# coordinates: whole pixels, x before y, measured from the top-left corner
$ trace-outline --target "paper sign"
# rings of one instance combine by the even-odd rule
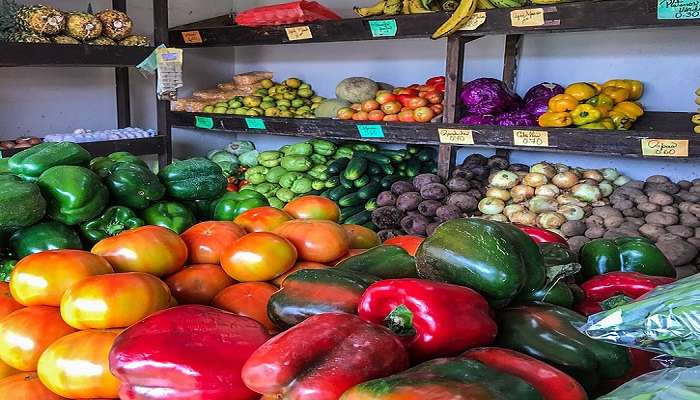
[[[544,12],[544,8],[535,8],[533,9],[523,9],[515,10],[511,11],[510,15],[511,19],[511,25],[514,27],[528,27],[541,26],[545,25]]]
[[[382,125],[356,125],[357,129],[359,133],[361,138],[385,138]]]
[[[292,41],[311,39],[313,38],[311,31],[309,26],[298,26],[296,27],[285,28],[286,33],[289,40]]]
[[[466,23],[464,26],[459,29],[460,30],[471,31],[476,30],[480,26],[485,23],[486,19],[486,12],[475,12]]]
[[[181,32],[182,38],[183,36],[183,41],[188,44],[194,44],[203,43],[203,39],[199,31],[188,31],[184,32]]]
[[[642,155],[646,156],[669,157],[688,157],[688,147],[689,141],[687,140],[652,139],[641,139]]]
[[[517,130],[513,130],[513,144],[516,146],[549,147],[548,136],[548,131]]]
[[[211,117],[207,117],[195,116],[195,127],[205,129],[212,129],[214,125],[214,121]]]
[[[674,19],[696,19],[700,18],[700,1],[696,0],[658,0],[657,13],[657,19],[663,20]]]
[[[473,130],[450,129],[442,128],[438,128],[440,143],[445,144],[470,145],[474,144],[473,134]]]
[[[266,128],[265,122],[262,119],[258,118],[245,118],[245,120],[246,124],[249,129],[258,129],[265,130]]]
[[[396,36],[397,32],[397,22],[393,19],[388,20],[369,20],[369,26],[371,31],[372,37],[392,37]]]

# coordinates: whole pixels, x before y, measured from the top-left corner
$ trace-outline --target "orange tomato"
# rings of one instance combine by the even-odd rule
[[[385,114],[380,110],[372,110],[374,111],[370,111],[368,115],[368,119],[372,121],[382,121]]]
[[[427,106],[429,104],[427,100],[423,98],[419,97],[412,97],[408,102],[408,103],[407,107],[413,110],[417,109],[418,108]]]
[[[400,112],[398,117],[400,122],[415,122],[413,111],[414,110],[409,109],[405,109]]]
[[[13,299],[10,291],[9,284],[5,282],[0,282],[0,320],[15,311],[24,307]]]
[[[138,272],[110,274],[90,277],[79,282],[66,292],[61,303],[61,315],[66,323],[77,329],[107,329],[127,327],[155,312],[169,307],[171,294],[169,288],[164,282],[150,274]]]
[[[311,195],[301,197],[290,202],[284,207],[284,211],[286,212],[294,218],[299,219],[327,220],[337,222],[340,216],[340,209],[337,204],[333,201],[324,197]]]
[[[305,261],[300,261],[295,264],[293,268],[273,280],[272,279],[272,283],[278,286],[281,286],[282,282],[290,275],[295,272],[299,270],[306,269],[325,269],[330,267],[320,263]]]
[[[4,400],[65,400],[65,398],[54,393],[45,387],[39,379],[36,372],[26,372],[13,375],[0,380],[0,398]]]
[[[221,254],[225,248],[238,239],[246,234],[246,231],[240,226],[235,223],[227,221],[210,221],[199,223],[188,229],[180,236],[187,246],[189,262],[191,264],[219,264]]]
[[[230,286],[223,290],[216,296],[212,302],[214,307],[256,320],[266,328],[272,332],[278,329],[270,320],[267,313],[267,304],[271,295],[278,290],[276,286],[265,282],[247,282],[245,283],[240,283]]]
[[[165,282],[169,287],[176,300],[181,304],[201,304],[205,305],[210,304],[211,300],[223,289],[236,283],[219,265],[211,264],[199,264],[189,266],[178,272],[168,277]]]
[[[241,282],[260,281],[267,281],[277,277],[292,268],[297,258],[297,250],[291,242],[285,238],[276,234],[267,232],[255,232],[244,236],[229,247],[222,255],[221,261],[224,271],[231,277]]]
[[[351,104],[350,108],[355,111],[361,111],[361,103],[355,103]]]
[[[377,110],[381,107],[380,106],[379,102],[373,99],[371,99],[362,103],[361,106],[362,111],[368,112],[368,113],[372,111]]]
[[[425,106],[421,106],[421,107],[416,108],[414,112],[414,118],[416,122],[430,122],[435,116],[435,114],[433,110],[429,107]]]
[[[118,394],[120,383],[110,372],[108,359],[111,348],[121,330],[88,330],[77,332],[64,337],[53,343],[42,355],[39,361],[37,373],[43,384],[53,392],[62,396],[73,399],[96,398],[119,398]]]
[[[55,307],[45,306],[31,306],[14,312],[0,322],[0,359],[10,366],[21,371],[36,371],[38,359],[47,347],[57,340],[75,331],[62,320],[59,309]]]
[[[381,243],[380,239],[374,231],[361,225],[346,224],[342,225],[350,240],[350,248],[355,249],[368,249],[380,245]]]
[[[66,290],[85,277],[101,274],[114,273],[113,267],[103,258],[82,250],[55,250],[33,254],[24,258],[18,263],[11,276],[10,288],[13,298],[18,302],[26,306],[39,305],[59,306],[62,296]]]
[[[398,101],[394,100],[393,100],[383,103],[382,102],[381,110],[386,114],[397,114],[399,113],[401,109],[401,105]]]
[[[320,220],[293,220],[283,224],[274,231],[276,233],[292,242],[297,249],[300,259],[306,261],[312,261],[322,263],[333,261],[347,252],[350,247],[350,240],[344,229],[338,224],[332,221]]]
[[[352,120],[359,121],[367,121],[369,117],[368,112],[364,111],[359,111],[352,115]]]
[[[145,272],[159,277],[171,274],[181,269],[187,260],[188,252],[185,242],[175,233],[169,229],[157,226],[146,226],[126,231],[116,236],[105,239],[99,242],[93,247],[92,252],[105,257],[114,267],[119,272]]]
[[[4,362],[0,359],[0,380],[19,373],[22,372],[10,366]],[[1,389],[0,393],[2,393]]]
[[[337,117],[342,120],[351,120],[355,112],[354,110],[348,107],[340,108],[337,112]]]
[[[379,91],[381,92],[377,92],[375,100],[381,105],[391,102],[396,100],[396,96],[390,92],[388,91]]]
[[[235,218],[234,222],[245,229],[245,231],[249,233],[254,232],[271,232],[278,226],[285,222],[294,219],[287,212],[270,206],[265,206],[252,209],[244,212]]]
[[[390,122],[399,122],[398,115],[394,114],[391,115],[386,115],[383,117],[383,121]]]
[[[343,261],[351,257],[364,253],[368,249],[349,249],[348,252],[343,255],[337,259],[329,263],[330,264],[334,266],[336,266]]]
[[[420,236],[410,235],[404,235],[400,236],[397,236],[387,240],[383,243],[386,245],[392,245],[396,246],[401,247],[408,252],[411,256],[415,256],[416,252],[418,248],[425,238]]]
[[[430,107],[436,115],[438,115],[442,114],[444,110],[444,106],[441,104],[434,104],[430,106]]]

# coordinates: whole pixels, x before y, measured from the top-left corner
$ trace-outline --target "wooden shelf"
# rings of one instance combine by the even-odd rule
[[[346,121],[322,119],[262,118],[266,129],[248,129],[246,118],[225,115],[172,112],[171,119],[173,126],[183,128],[196,128],[196,117],[211,118],[213,123],[211,130],[218,131],[249,134],[265,134],[298,137],[349,140],[364,140],[388,143],[415,143],[433,145],[441,145],[438,128],[472,130],[475,145],[468,147],[500,148],[567,153],[575,152],[579,153],[637,157],[641,157],[641,139],[652,139],[689,140],[689,158],[700,158],[700,137],[693,136],[689,113],[649,112],[635,124],[635,130],[623,131],[596,131],[571,128],[500,127],[496,126],[469,126],[454,124],[432,124]],[[513,133],[514,129],[548,132],[549,147],[519,146],[513,145]],[[384,137],[380,138],[361,138],[357,125],[381,125]]]
[[[70,67],[123,67],[136,66],[152,53],[155,47],[115,46],[78,45],[48,44],[22,43],[12,43],[0,42],[0,67],[35,66]]]
[[[387,16],[368,18],[355,18],[336,21],[324,21],[305,24],[310,28],[313,38],[304,40],[290,41],[286,34],[285,28],[290,26],[272,26],[257,28],[250,28],[234,25],[230,17],[224,16],[174,28],[169,31],[170,44],[176,47],[197,47],[242,46],[331,42],[418,38],[428,38],[448,17],[447,13],[437,12],[428,14]],[[497,9],[488,11],[485,23],[473,31],[459,31],[459,36],[472,36],[601,30],[659,28],[685,26],[700,26],[700,19],[668,20],[657,20],[657,0],[612,0],[608,1],[585,1],[527,8],[544,8],[545,26],[514,28],[511,23],[510,14],[513,9]],[[395,20],[397,27],[396,35],[388,37],[373,37],[369,25],[369,20],[388,20]],[[198,32],[201,43],[186,43],[184,38],[193,32]]]
[[[136,155],[148,155],[164,153],[166,148],[165,138],[162,136],[155,136],[155,137],[135,139],[128,139],[107,141],[95,142],[77,143],[90,152],[94,157],[103,156],[119,151],[127,151]],[[25,149],[12,149],[10,150],[2,150],[1,155],[5,158],[9,157]]]

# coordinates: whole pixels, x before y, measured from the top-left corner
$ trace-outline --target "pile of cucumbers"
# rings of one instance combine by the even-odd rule
[[[437,169],[436,158],[436,148],[416,145],[407,145],[405,149],[397,150],[382,149],[373,144],[365,143],[347,143],[339,147],[336,153],[336,159],[329,164],[326,172],[330,178],[326,181],[326,189],[320,195],[337,202],[341,209],[340,223],[362,225],[374,230],[378,229],[371,221],[371,214],[378,206],[376,200],[377,195],[381,192],[389,189],[394,182],[407,178],[412,178],[423,173],[435,173]]]

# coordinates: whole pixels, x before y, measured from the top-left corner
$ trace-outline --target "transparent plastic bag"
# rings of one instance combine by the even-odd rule
[[[584,333],[592,338],[639,349],[666,354],[675,357],[700,360],[700,273],[669,284],[658,287],[636,301],[590,316],[586,324],[579,328]]]
[[[598,398],[597,400],[700,400],[700,367],[688,368],[676,367],[652,372],[641,376],[633,380],[626,383],[607,395]]]

